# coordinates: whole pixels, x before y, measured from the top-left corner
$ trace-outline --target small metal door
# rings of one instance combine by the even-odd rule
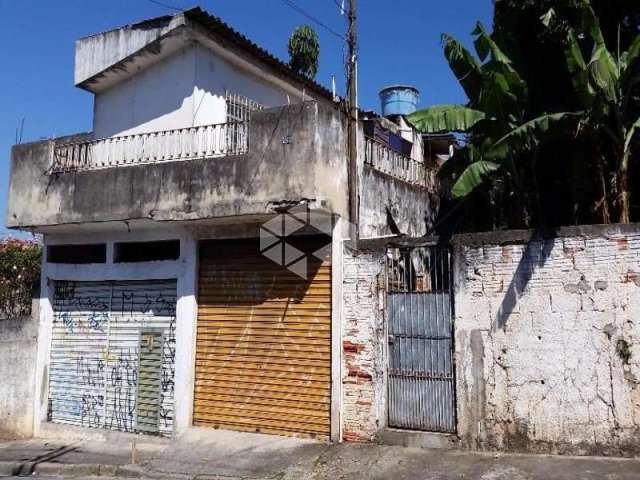
[[[441,432],[456,432],[455,386],[453,358],[451,275],[451,259],[449,250],[444,247],[426,247],[394,248],[387,251],[388,336],[389,347],[388,352],[388,426],[410,429]]]
[[[137,431],[156,435],[159,431],[160,403],[161,381],[163,353],[163,338],[162,331],[142,330],[140,334],[137,397],[137,417],[136,421]]]

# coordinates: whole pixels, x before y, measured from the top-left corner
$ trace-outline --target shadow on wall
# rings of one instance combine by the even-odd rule
[[[183,50],[164,61],[154,65],[112,88],[95,96],[94,127],[95,134],[98,138],[125,134],[131,130],[146,131],[164,130],[171,124],[184,127],[190,126],[192,122],[194,94],[193,55],[189,50]]]
[[[494,330],[502,329],[506,329],[507,320],[517,304],[519,298],[526,289],[536,269],[544,266],[550,255],[554,245],[553,240],[545,240],[545,236],[541,230],[535,230],[527,243],[513,275],[509,286],[496,315],[494,326]]]

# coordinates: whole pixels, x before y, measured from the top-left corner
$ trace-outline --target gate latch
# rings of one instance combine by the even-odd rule
[[[389,335],[388,338],[388,343],[390,344],[394,344],[395,342],[395,336],[393,335]]]

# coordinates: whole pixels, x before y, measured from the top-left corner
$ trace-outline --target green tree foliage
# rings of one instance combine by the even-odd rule
[[[31,307],[32,291],[39,284],[40,276],[40,263],[42,252],[41,246],[35,242],[12,239],[0,240],[0,319],[14,317],[29,314]]]
[[[638,86],[640,82],[640,35],[636,35],[626,50],[622,50],[621,44],[614,52],[608,48],[603,32],[588,0],[582,0],[577,7],[579,18],[577,28],[566,26],[565,59],[575,93],[579,101],[579,133],[591,137],[600,148],[596,149],[596,161],[602,186],[603,221],[610,221],[609,208],[615,209],[615,220],[625,224],[631,222],[631,194],[629,186],[629,165],[632,158],[637,156],[637,135],[640,129],[640,102]],[[548,26],[565,24],[552,7],[543,18],[543,23]]]
[[[455,197],[460,198],[469,196],[488,179],[499,177],[489,195],[493,203],[510,202],[512,213],[507,216],[517,219],[514,226],[531,226],[536,207],[535,182],[530,182],[532,158],[525,158],[562,125],[572,114],[546,114],[532,118],[529,107],[528,94],[529,88],[511,60],[491,37],[482,24],[478,23],[473,33],[476,56],[470,52],[450,35],[443,35],[444,52],[451,68],[469,98],[468,105],[453,105],[438,106],[419,111],[409,116],[409,121],[422,131],[433,133],[448,131],[464,132],[468,134],[466,145],[450,162],[457,165],[449,165],[442,172],[444,176],[451,173],[456,178],[450,193]]]
[[[633,206],[634,191],[627,178],[633,175],[638,130],[640,74],[638,29],[640,22],[640,5],[613,1],[608,11],[603,2],[594,0],[593,4],[606,13],[602,29],[589,0],[496,0],[493,34],[489,34],[480,23],[473,32],[475,56],[451,36],[443,35],[444,52],[451,68],[470,100],[465,106],[439,106],[417,112],[409,120],[425,132],[456,131],[467,133],[463,150],[443,167],[440,174],[453,179],[451,193],[453,197],[470,199],[463,208],[466,229],[487,229],[617,221],[627,222],[640,216],[640,208]],[[612,33],[612,19],[618,19],[621,28]]]
[[[306,76],[313,79],[317,72],[320,49],[318,37],[315,31],[312,27],[306,25],[296,28],[289,38],[288,46],[288,50],[290,58],[290,65],[293,70]]]

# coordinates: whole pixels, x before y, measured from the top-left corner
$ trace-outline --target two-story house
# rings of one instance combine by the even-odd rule
[[[357,223],[361,238],[424,234],[434,215],[430,202],[432,174],[426,167],[419,134],[406,153],[368,134],[366,121],[360,123],[357,192],[359,216],[350,219],[346,116],[331,91],[302,76],[214,16],[196,8],[170,16],[159,17],[81,39],[76,44],[75,85],[94,94],[93,132],[13,146],[7,226],[44,235],[34,426],[36,434],[86,427],[163,435],[179,434],[194,425],[341,440],[343,345],[342,243],[349,237],[349,223]],[[374,117],[367,121],[385,131],[385,120]]]

